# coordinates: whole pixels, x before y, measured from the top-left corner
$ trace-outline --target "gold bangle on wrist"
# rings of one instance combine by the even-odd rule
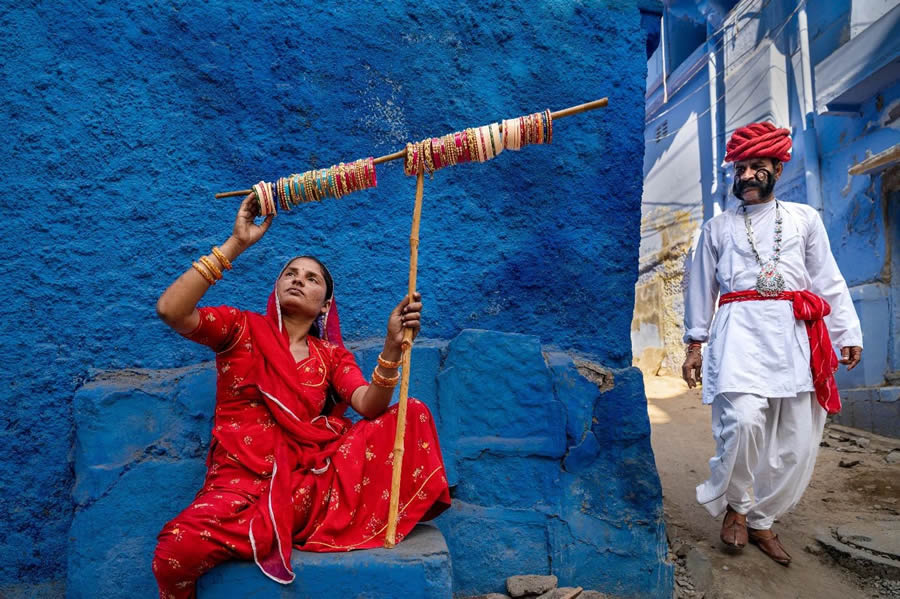
[[[398,383],[400,378],[399,374],[394,377],[385,377],[378,373],[376,368],[372,373],[372,383],[378,386],[385,388],[394,388]]]
[[[402,362],[401,360],[395,361],[389,361],[384,358],[380,353],[377,359],[378,365],[379,365],[386,369],[396,369],[400,367]]]
[[[211,274],[208,273],[201,264],[196,261],[192,263],[192,267],[200,273],[203,278],[207,281],[209,285],[214,285],[216,281]]]
[[[212,274],[216,281],[221,280],[222,276],[222,271],[206,256],[201,256],[199,260],[210,272]]]
[[[226,270],[232,270],[232,264],[220,249],[219,247],[213,245],[212,252],[213,254]]]

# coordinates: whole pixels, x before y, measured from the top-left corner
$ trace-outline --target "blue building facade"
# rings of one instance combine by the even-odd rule
[[[611,108],[555,122],[554,144],[505,153],[492,162],[449,169],[426,181],[419,261],[419,285],[426,302],[422,336],[446,345],[466,328],[529,334],[548,352],[563,352],[623,373],[632,365],[627,336],[632,311],[642,178],[645,42],[638,2],[448,5],[391,1],[379,3],[107,3],[9,6],[0,11],[6,34],[0,42],[0,69],[7,92],[0,104],[7,150],[0,171],[11,192],[5,204],[3,257],[3,354],[9,361],[0,372],[5,407],[0,415],[0,479],[10,503],[0,516],[0,592],[5,596],[57,596],[65,592],[70,527],[86,496],[76,484],[75,395],[98,373],[190,367],[210,357],[206,349],[182,340],[155,318],[154,300],[192,261],[229,236],[238,200],[214,200],[212,194],[312,168],[397,151],[407,142],[548,108],[554,110],[607,96]],[[379,168],[377,189],[279,214],[267,236],[242,257],[203,301],[261,310],[279,268],[291,256],[309,252],[322,258],[334,273],[345,338],[357,344],[382,336],[388,312],[406,290],[409,226],[415,184],[393,162]],[[650,529],[650,537],[625,533],[616,542],[638,537],[662,570],[657,582],[630,587],[634,593],[663,593],[672,581],[664,561],[661,498],[646,429],[639,428],[638,438],[613,440],[596,454],[610,477],[624,447],[650,467],[641,471],[642,491],[630,507],[630,525]],[[616,421],[625,414],[639,427],[646,415],[642,386],[625,375],[620,397],[602,413]],[[612,493],[603,518],[615,519],[616,492],[598,485],[597,493]],[[490,371],[470,384],[490,389]],[[623,573],[622,580],[637,580],[636,570]]]
[[[896,0],[817,2],[746,0],[739,2],[666,2],[661,43],[649,60],[645,138],[646,143],[640,276],[632,334],[635,362],[645,373],[678,372],[682,359],[682,281],[700,225],[735,200],[730,195],[732,171],[723,164],[725,142],[736,128],[752,121],[769,120],[792,131],[794,154],[775,190],[780,199],[810,204],[820,211],[837,261],[848,283],[863,327],[865,350],[862,364],[852,372],[839,371],[838,380],[845,406],[836,421],[885,434],[899,436],[900,302],[898,295],[898,161],[900,154],[900,4]]]

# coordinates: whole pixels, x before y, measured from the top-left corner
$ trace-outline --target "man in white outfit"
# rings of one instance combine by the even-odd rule
[[[806,205],[776,201],[773,188],[790,156],[791,142],[788,129],[778,129],[770,123],[754,123],[737,130],[727,145],[726,161],[736,163],[733,192],[740,202],[704,224],[692,262],[686,296],[685,321],[687,352],[682,376],[692,389],[703,375],[703,403],[712,405],[712,425],[717,454],[710,461],[710,479],[697,487],[697,499],[715,518],[725,513],[720,539],[730,548],[741,549],[749,540],[782,566],[792,559],[771,529],[774,521],[799,501],[812,474],[827,412],[834,413],[841,408],[833,376],[838,363],[833,347],[840,347],[841,361],[851,370],[860,360],[862,349],[861,328],[845,282],[832,255],[826,231],[816,210]],[[703,343],[708,343],[703,360],[700,350]]]

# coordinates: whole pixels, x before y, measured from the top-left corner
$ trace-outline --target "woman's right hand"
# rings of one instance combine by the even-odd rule
[[[257,225],[254,220],[259,214],[259,205],[256,199],[255,193],[251,193],[242,201],[235,220],[233,231],[233,236],[242,246],[245,249],[259,241],[269,228],[274,215],[268,215],[262,223]]]

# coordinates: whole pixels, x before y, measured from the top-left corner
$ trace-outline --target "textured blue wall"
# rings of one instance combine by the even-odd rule
[[[624,367],[631,363],[628,337],[637,264],[645,59],[639,12],[632,2],[545,2],[436,5],[398,2],[342,4],[269,2],[258,4],[175,2],[8,4],[0,10],[0,74],[5,92],[0,104],[7,155],[0,162],[0,176],[10,191],[4,203],[2,262],[3,355],[9,360],[0,374],[4,406],[0,419],[0,478],[11,507],[0,514],[0,584],[53,581],[64,577],[66,532],[72,519],[72,395],[92,368],[175,367],[205,359],[205,350],[177,338],[154,317],[154,299],[194,258],[228,237],[237,201],[214,201],[212,192],[245,188],[257,180],[402,148],[403,142],[550,107],[555,109],[609,95],[611,108],[557,122],[554,146],[506,153],[490,164],[463,166],[426,181],[419,282],[426,299],[425,336],[449,339],[465,326],[538,334],[542,342],[590,353],[607,366]],[[267,237],[244,256],[204,301],[261,309],[274,275],[286,257],[308,251],[320,255],[333,270],[349,339],[381,335],[387,313],[406,285],[408,227],[414,186],[394,163],[380,168],[378,189],[279,216]]]
[[[412,393],[430,408],[439,436],[453,498],[452,507],[435,521],[451,551],[453,593],[459,597],[503,590],[506,577],[523,573],[558,575],[561,587],[579,585],[623,597],[671,597],[673,580],[663,521],[661,489],[650,445],[650,429],[640,372],[633,368],[608,369],[574,360],[572,354],[544,349],[536,336],[465,329],[451,341],[419,343],[413,350]],[[70,599],[123,598],[152,595],[155,585],[150,566],[158,529],[191,501],[202,482],[214,391],[214,371],[209,363],[180,369],[109,372],[81,388],[73,399],[76,424],[75,489],[76,513],[69,533],[67,595]],[[334,597],[356,597],[369,583],[349,577],[342,587],[333,587],[333,568],[357,568],[362,564],[394,571],[390,554],[321,559],[294,554],[299,581],[286,590],[265,578],[249,560],[215,571],[199,588],[212,589],[209,597],[249,597],[263,591],[284,596],[327,596],[320,589],[330,587]],[[422,596],[421,566],[383,575],[403,582],[391,597]],[[353,347],[363,370],[373,369],[381,343],[374,341]],[[449,571],[431,581],[449,593]],[[417,592],[400,590],[419,585]]]
[[[836,375],[839,388],[847,392],[842,396],[845,406],[836,421],[887,435],[900,435],[900,399],[895,384],[880,394],[878,390],[858,389],[885,385],[888,378],[900,368],[900,338],[900,279],[897,275],[898,264],[897,241],[900,237],[900,211],[896,200],[884,192],[892,176],[895,190],[897,175],[883,172],[854,176],[848,174],[848,168],[900,142],[900,82],[887,85],[862,105],[859,116],[822,116],[817,118],[816,125],[820,140],[824,206],[823,217],[837,262],[848,283],[862,327],[864,340],[864,359],[851,373],[841,368]]]
[[[825,212],[823,216],[832,244],[835,257],[850,286],[882,280],[886,273],[886,261],[891,260],[888,244],[885,201],[877,175],[851,176],[846,169],[868,157],[866,153],[876,154],[900,142],[900,127],[897,123],[898,101],[900,97],[900,83],[895,83],[864,103],[859,117],[823,116],[817,118],[816,125],[820,136],[821,158]]]

